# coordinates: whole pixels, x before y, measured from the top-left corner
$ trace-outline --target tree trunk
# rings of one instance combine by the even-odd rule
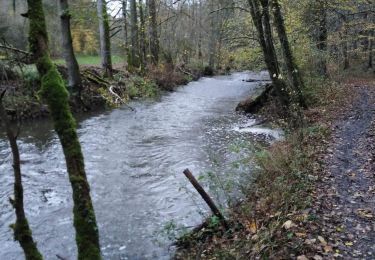
[[[105,77],[112,77],[112,68],[111,51],[111,47],[109,29],[109,25],[107,9],[105,0],[97,0],[97,10],[99,21],[100,46],[101,59],[102,67],[104,74]]]
[[[374,38],[374,29],[371,29],[370,33],[369,34],[370,38],[369,36],[368,42],[369,40],[368,53],[368,68],[371,69],[373,68],[373,54]]]
[[[145,67],[147,56],[146,42],[145,23],[144,13],[142,0],[139,0],[139,8],[140,26],[140,51],[141,55],[140,56],[140,61],[143,69]]]
[[[131,36],[131,42],[129,60],[128,59],[129,66],[133,67],[138,68],[140,64],[139,58],[140,58],[139,52],[138,35],[138,27],[137,22],[138,24],[136,0],[130,0],[130,16]]]
[[[276,28],[281,46],[282,51],[288,74],[289,79],[292,84],[293,88],[291,97],[301,106],[305,108],[307,107],[306,103],[302,94],[303,82],[299,72],[299,68],[295,62],[286,32],[284,20],[281,11],[280,6],[277,0],[271,0],[274,19],[274,24]]]
[[[344,28],[343,45],[343,49],[344,65],[343,69],[345,70],[349,69],[350,65],[349,61],[348,46],[348,26],[346,21],[344,21]]]
[[[149,22],[150,29],[149,27],[150,33],[150,42],[151,60],[154,65],[157,65],[159,61],[159,43],[157,27],[157,22],[156,5],[156,1],[154,0],[149,0],[148,2],[149,6],[150,24]]]
[[[2,98],[5,92],[4,91],[0,99],[0,118],[5,129],[8,138],[12,153],[13,157],[14,183],[14,199],[10,199],[12,205],[15,210],[16,216],[16,223],[11,225],[14,232],[14,239],[18,241],[23,250],[25,255],[25,259],[30,260],[42,260],[43,258],[37,247],[37,246],[33,239],[31,230],[28,223],[24,210],[23,191],[22,178],[20,164],[20,158],[18,146],[16,141],[17,137],[14,132],[11,128],[5,108],[3,107]]]
[[[264,11],[260,6],[259,0],[247,0],[250,6],[250,10],[253,22],[256,28],[258,35],[258,37],[268,71],[277,96],[281,106],[281,112],[284,114],[288,114],[289,101],[290,102],[286,84],[280,77],[280,72],[277,58],[272,39],[272,35],[270,26],[269,22],[268,7],[268,3],[264,3],[266,7]]]
[[[327,62],[326,58],[327,54],[327,42],[328,38],[327,19],[327,8],[325,0],[320,2],[318,2],[319,6],[317,13],[318,23],[319,29],[318,27],[317,43],[316,45],[318,50],[320,53],[320,57],[318,67],[317,65],[319,74],[325,76],[323,77],[328,77]]]
[[[68,0],[59,0],[60,18],[61,22],[62,38],[62,44],[64,56],[66,63],[68,71],[68,79],[69,85],[71,92],[74,96],[80,97],[82,87],[79,66],[75,56],[73,48],[72,41],[70,22],[71,15],[69,9]]]
[[[72,115],[69,105],[68,93],[64,85],[63,80],[51,60],[48,44],[48,38],[42,0],[27,0],[28,6],[28,12],[26,15],[30,20],[29,42],[31,53],[34,55],[35,63],[41,79],[41,86],[40,95],[47,101],[54,123],[54,127],[60,140],[63,150],[73,194],[73,202],[74,224],[76,231],[76,239],[78,250],[78,260],[94,259],[92,260],[101,259],[98,229],[90,194],[90,190],[84,166],[84,160],[76,129],[76,123]]]
[[[127,9],[127,0],[123,0],[122,3],[122,11],[123,17],[124,23],[123,21],[124,44],[125,56],[129,55],[128,54],[128,48],[129,44],[128,37],[128,32]]]

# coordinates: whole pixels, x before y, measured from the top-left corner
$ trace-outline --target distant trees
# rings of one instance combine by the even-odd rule
[[[28,6],[28,11],[24,16],[28,18],[30,22],[29,37],[30,50],[33,55],[34,60],[41,79],[41,87],[40,94],[46,101],[49,107],[54,122],[54,126],[62,146],[65,158],[70,181],[72,186],[74,207],[73,209],[74,217],[74,224],[76,231],[76,239],[78,250],[78,259],[82,260],[87,259],[101,259],[100,250],[98,228],[90,194],[90,190],[84,166],[84,160],[76,129],[76,124],[69,107],[68,93],[64,85],[63,79],[52,62],[50,55],[48,44],[48,36],[42,1],[43,0],[27,0]]]

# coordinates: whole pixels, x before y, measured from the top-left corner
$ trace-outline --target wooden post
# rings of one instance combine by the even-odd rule
[[[210,197],[196,179],[190,171],[189,169],[185,169],[183,172],[184,174],[188,179],[201,196],[210,208],[215,216],[217,216],[223,225],[227,230],[229,227],[224,217],[216,206],[212,199]]]

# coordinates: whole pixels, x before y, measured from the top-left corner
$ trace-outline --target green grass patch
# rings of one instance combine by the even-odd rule
[[[99,56],[77,56],[77,61],[79,64],[80,65],[100,65],[101,63],[101,57]],[[117,64],[122,63],[126,61],[126,59],[127,58],[116,55],[112,55],[112,62],[113,64]],[[57,58],[59,59],[54,59],[54,62],[59,65],[61,65],[65,64],[65,60],[62,58]]]

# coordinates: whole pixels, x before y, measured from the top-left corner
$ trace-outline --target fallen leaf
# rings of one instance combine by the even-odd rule
[[[326,247],[327,243],[323,237],[321,236],[319,236],[317,237],[320,242],[324,247],[325,245]]]
[[[363,218],[367,218],[371,219],[373,218],[373,214],[371,209],[358,209],[357,212],[358,215]]]
[[[248,228],[251,233],[254,234],[257,232],[257,225],[256,221],[252,221],[248,223]]]
[[[324,251],[327,253],[333,251],[332,247],[327,245],[325,246],[324,247]]]
[[[307,234],[305,233],[296,233],[294,234],[298,237],[303,237],[303,238],[307,236]]]
[[[306,239],[304,243],[308,245],[311,245],[315,243],[316,241],[316,239]]]
[[[282,227],[288,230],[289,229],[296,226],[296,224],[295,224],[290,220],[289,220],[285,222]]]
[[[345,242],[345,245],[348,246],[353,246],[353,242]]]

